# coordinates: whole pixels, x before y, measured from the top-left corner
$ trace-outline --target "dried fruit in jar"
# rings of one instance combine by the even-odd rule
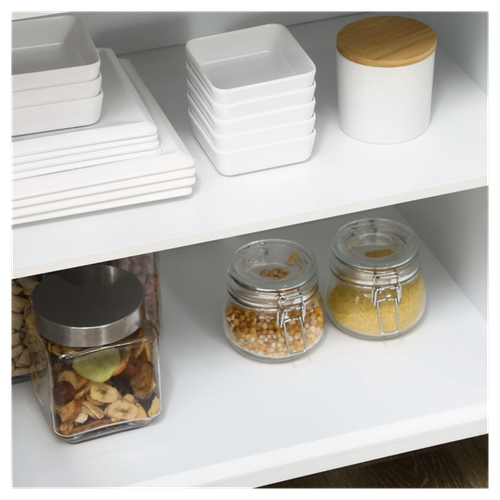
[[[113,373],[118,367],[121,361],[121,356],[119,350],[115,348],[110,348],[96,351],[76,357],[73,363],[73,367],[78,374],[87,379],[97,382],[103,382],[109,379]]]
[[[148,420],[158,414],[162,405],[157,391],[156,375],[152,361],[152,352],[148,341],[143,338],[143,332],[138,330],[131,344],[105,348],[100,351],[82,352],[73,349],[71,357],[63,355],[51,365],[53,384],[53,401],[56,418],[54,422],[56,432],[63,436],[71,436],[123,422],[129,422],[139,420]],[[64,352],[64,347],[53,344],[58,352]]]

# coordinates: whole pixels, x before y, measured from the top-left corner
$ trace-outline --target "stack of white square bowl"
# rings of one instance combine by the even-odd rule
[[[120,58],[109,48],[94,48],[98,62],[99,81],[102,104],[98,118],[94,123],[51,128],[12,137],[13,191],[12,225],[19,224],[169,199],[190,195],[196,180],[194,160],[156,101],[129,61]],[[73,16],[61,15],[13,22],[13,33],[23,33],[23,43],[14,43],[13,53],[18,51],[13,69],[13,82],[29,73],[25,69],[30,68],[30,74],[40,74],[39,82],[43,81],[49,65],[64,64],[61,49],[45,47],[51,40],[44,37],[52,28],[60,38],[63,31],[54,28],[68,24],[84,29],[79,20]],[[67,36],[77,45],[67,49],[74,57],[67,57],[66,61],[82,61],[75,54],[81,50],[82,31],[79,36]],[[20,103],[21,91],[13,90],[13,102]],[[67,107],[60,117],[70,119],[72,114]],[[76,120],[86,110],[74,110]],[[13,116],[27,107],[13,108]],[[86,106],[87,98],[73,100]],[[32,53],[38,51],[39,64]],[[46,108],[46,104],[29,108]],[[26,57],[20,47],[26,47]],[[67,100],[56,104],[67,104]],[[31,29],[24,30],[23,25]]]
[[[302,162],[311,156],[315,138],[315,65],[288,30],[282,25],[270,24],[191,40],[186,44],[189,117],[194,135],[218,171],[224,175],[234,175]]]
[[[21,20],[12,23],[12,94],[13,136],[87,125],[94,123],[100,118],[103,96],[101,89],[100,58],[92,40],[82,23],[76,16],[61,15],[52,17]]]

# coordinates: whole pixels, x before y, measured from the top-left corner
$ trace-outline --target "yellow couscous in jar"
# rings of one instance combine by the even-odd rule
[[[412,328],[420,319],[424,313],[426,300],[426,290],[420,267],[418,247],[416,237],[412,230],[400,223],[384,219],[363,219],[348,224],[339,229],[332,240],[330,256],[331,275],[327,291],[327,312],[334,325],[344,332],[360,338],[383,339],[399,336]]]

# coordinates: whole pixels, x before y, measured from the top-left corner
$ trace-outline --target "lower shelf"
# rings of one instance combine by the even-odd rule
[[[222,332],[222,309],[226,292],[225,277],[228,260],[237,248],[252,240],[268,237],[292,239],[314,251],[320,270],[322,290],[327,284],[329,240],[337,228],[352,219],[377,215],[406,222],[396,207],[392,207],[165,251],[161,255],[163,314],[164,329],[160,341],[164,412],[146,428],[72,446],[62,442],[51,434],[29,382],[12,387],[13,459],[13,483],[15,487],[212,486],[254,487],[486,433],[487,355],[486,321],[425,245],[420,241],[422,270],[427,287],[428,305],[421,323],[403,337],[382,342],[358,340],[340,332],[328,323],[323,342],[306,356],[292,363],[270,364],[249,360],[236,353],[227,343]]]

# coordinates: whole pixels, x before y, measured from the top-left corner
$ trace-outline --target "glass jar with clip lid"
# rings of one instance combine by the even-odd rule
[[[330,252],[330,265],[331,275],[327,291],[327,313],[334,324],[341,330],[358,338],[373,339],[385,339],[398,336],[410,330],[420,319],[424,312],[426,300],[426,290],[420,267],[419,253],[416,236],[412,230],[399,222],[377,218],[371,218],[354,221],[341,227],[333,237]]]
[[[319,290],[317,265],[314,255],[302,245],[287,240],[269,239],[252,242],[238,249],[230,260],[227,276],[227,298],[225,303],[223,324],[226,337],[236,351],[250,358],[263,361],[275,362],[292,360],[304,355],[318,343],[323,335],[324,313],[323,303]]]

